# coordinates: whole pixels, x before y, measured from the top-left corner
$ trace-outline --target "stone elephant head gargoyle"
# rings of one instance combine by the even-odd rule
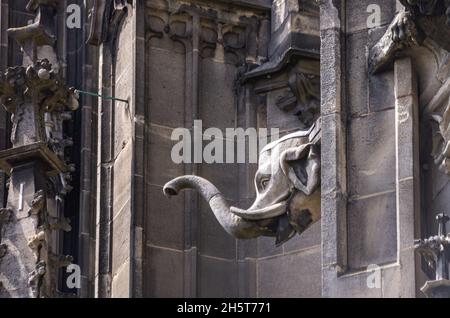
[[[255,176],[256,199],[251,207],[245,210],[234,207],[230,207],[223,195],[214,185],[205,179],[197,176],[189,175],[179,177],[172,180],[165,185],[163,191],[166,196],[177,195],[181,189],[196,189],[209,204],[217,220],[226,231],[233,236],[240,239],[249,239],[261,236],[275,236],[277,245],[284,243],[298,233],[300,234],[312,224],[320,219],[320,158],[318,142],[311,139],[313,129],[306,131],[300,131],[285,136],[267,145],[260,153],[258,170]]]

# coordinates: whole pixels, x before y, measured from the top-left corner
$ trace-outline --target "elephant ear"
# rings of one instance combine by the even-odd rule
[[[300,146],[287,149],[282,154],[280,158],[280,164],[284,173],[289,179],[292,184],[297,190],[301,191],[307,195],[311,195],[316,189],[319,184],[320,161],[315,144],[305,144]]]

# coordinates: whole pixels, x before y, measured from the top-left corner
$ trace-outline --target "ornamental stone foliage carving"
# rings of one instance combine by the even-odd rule
[[[69,90],[65,87],[64,82],[54,70],[48,60],[38,60],[35,65],[26,68],[21,66],[7,69],[3,79],[0,80],[0,92],[1,96],[0,101],[7,111],[13,114],[12,119],[13,125],[11,137],[11,141],[14,147],[22,146],[36,142],[46,142],[47,140],[44,117],[44,113],[63,112],[65,107],[75,111],[78,107],[78,103],[73,89]],[[52,139],[50,141],[56,144]]]
[[[259,29],[262,17],[254,15],[252,16],[240,15],[240,12],[230,14],[208,8],[200,4],[188,3],[180,1],[169,2],[163,0],[159,1],[149,1],[147,5],[150,9],[146,12],[147,30],[147,41],[154,37],[161,38],[165,35],[169,36],[172,40],[181,42],[189,52],[194,45],[198,50],[201,58],[213,58],[218,45],[223,47],[224,55],[222,58],[228,63],[238,66],[245,64],[255,64],[258,59],[258,45]]]

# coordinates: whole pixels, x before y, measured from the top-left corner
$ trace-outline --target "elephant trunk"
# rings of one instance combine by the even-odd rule
[[[184,189],[194,189],[204,198],[209,205],[218,221],[225,230],[226,232],[235,237],[241,239],[249,239],[258,237],[263,235],[264,230],[258,226],[257,222],[245,220],[238,216],[230,212],[230,207],[226,200],[221,193],[212,183],[205,179],[197,176],[189,175],[178,177],[166,183],[163,189],[164,194],[169,197],[177,194]]]

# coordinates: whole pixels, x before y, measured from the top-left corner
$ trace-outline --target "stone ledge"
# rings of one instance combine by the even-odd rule
[[[9,175],[12,168],[21,164],[34,160],[40,160],[43,164],[43,168],[48,175],[55,175],[59,173],[69,172],[69,168],[56,154],[52,152],[44,142],[39,142],[27,145],[0,151],[0,168]]]
[[[226,3],[239,5],[249,7],[270,10],[272,6],[272,0],[218,0],[218,2],[222,2]]]

